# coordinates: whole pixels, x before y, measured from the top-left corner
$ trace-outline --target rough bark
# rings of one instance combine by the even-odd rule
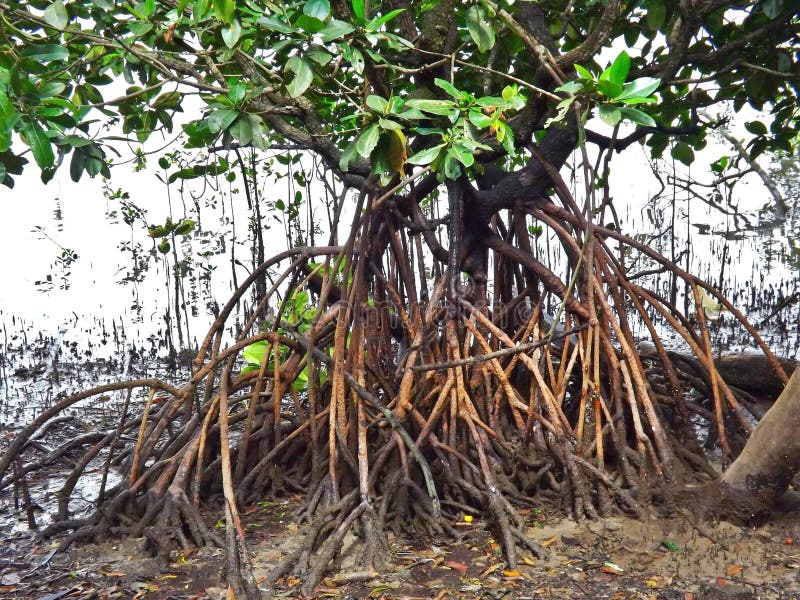
[[[719,516],[736,521],[750,522],[759,520],[767,515],[777,499],[786,492],[793,477],[800,468],[800,437],[797,433],[800,428],[800,371],[796,369],[783,392],[761,421],[739,456],[717,483],[718,494],[714,494]]]

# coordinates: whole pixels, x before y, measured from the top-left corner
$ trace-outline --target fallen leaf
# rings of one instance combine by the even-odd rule
[[[522,559],[525,564],[531,566],[536,566],[536,561],[530,557],[524,556]]]
[[[719,585],[728,585],[730,582],[724,578],[719,577],[717,578],[716,579],[716,583]]]
[[[472,523],[473,521],[473,516],[471,515],[464,515],[464,522],[468,523]]]
[[[726,569],[726,575],[730,577],[730,576],[734,576],[739,574],[741,573],[743,569],[742,565],[735,564],[730,566]]]
[[[521,577],[522,575],[520,571],[516,569],[507,569],[502,571],[503,575],[507,576],[505,577],[516,578]]]
[[[551,537],[544,540],[538,543],[542,546],[546,547],[553,543],[555,541],[556,541],[557,537],[555,535]]]
[[[605,573],[620,575],[624,573],[624,569],[618,565],[614,563],[610,562],[605,562],[602,567],[602,571]]]
[[[104,569],[100,569],[99,573],[102,575],[109,577],[121,577],[126,575],[126,573],[119,571],[110,570]]]
[[[455,570],[459,572],[463,575],[469,570],[469,566],[463,563],[456,561],[448,561],[444,563],[444,566]]]
[[[502,567],[504,563],[496,563],[483,571],[480,576],[481,578],[485,577],[490,574],[495,572],[501,568],[503,568]]]
[[[794,538],[788,537],[784,539],[783,543],[786,545],[793,545],[794,543]]]

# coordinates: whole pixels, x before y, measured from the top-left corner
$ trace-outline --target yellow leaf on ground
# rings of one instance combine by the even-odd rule
[[[553,543],[556,539],[556,535],[549,538],[538,543],[542,546],[546,547]]]
[[[503,563],[497,563],[487,568],[482,572],[480,576],[481,578],[485,577],[490,574],[495,572],[500,569],[503,565]]]
[[[520,577],[522,576],[520,571],[516,569],[507,569],[502,571],[503,575],[507,577]]]

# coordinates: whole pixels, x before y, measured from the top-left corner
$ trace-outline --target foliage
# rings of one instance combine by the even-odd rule
[[[156,132],[173,133],[176,117],[196,95],[201,102],[182,126],[187,146],[237,142],[262,148],[286,140],[322,153],[330,167],[344,174],[364,175],[364,165],[354,159],[369,158],[376,174],[401,173],[408,140],[412,164],[429,165],[451,178],[472,165],[474,155],[481,162],[498,154],[481,133],[488,128],[508,155],[525,146],[528,136],[545,121],[548,98],[535,82],[544,56],[552,54],[570,81],[561,91],[580,94],[612,125],[622,118],[650,128],[653,155],[661,155],[673,135],[681,142],[676,158],[688,161],[690,151],[704,146],[705,128],[695,110],[728,100],[737,112],[746,105],[772,110],[771,125],[753,122],[750,154],[789,148],[797,133],[797,50],[792,37],[797,25],[792,1],[699,3],[683,16],[679,4],[656,0],[571,3],[568,17],[561,2],[549,1],[536,7],[488,2],[450,8],[448,2],[417,2],[401,8],[373,4],[367,16],[360,1],[299,0],[282,3],[235,2],[228,0],[113,2],[5,1],[0,53],[0,180],[10,186],[30,154],[47,181],[68,156],[71,177],[107,175],[117,131],[100,127],[102,121],[118,122],[123,134],[143,143]],[[598,53],[613,43],[628,47],[608,69],[600,71]],[[659,79],[661,102],[658,111],[630,107],[648,96]],[[448,78],[433,77],[449,64],[457,67]],[[619,90],[629,70],[633,83]],[[420,36],[412,41],[415,23],[421,23]],[[526,86],[524,97],[511,83]]]

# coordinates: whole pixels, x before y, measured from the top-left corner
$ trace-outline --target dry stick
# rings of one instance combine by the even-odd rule
[[[355,290],[355,286],[350,286],[343,313],[341,309],[337,321],[334,342],[334,365],[331,377],[332,383],[329,418],[329,437],[328,442],[329,458],[328,469],[334,501],[340,499],[337,468],[337,440],[345,435],[346,423],[346,417],[345,388],[342,373],[344,369],[346,347],[347,325],[351,318]],[[359,193],[358,204],[354,213],[349,236],[342,251],[337,257],[337,261],[344,259],[343,271],[345,279],[349,278],[352,267],[352,258],[355,241],[358,232],[362,230],[362,224],[371,213],[369,204],[364,215],[361,214],[365,199],[368,197],[373,177],[369,177]],[[328,285],[332,283],[329,278]]]
[[[311,418],[306,423],[296,428],[288,435],[258,462],[243,479],[240,485],[241,488],[246,488],[251,485],[256,478],[261,469],[281,453],[291,442],[304,433],[305,429],[310,428]],[[316,414],[313,420],[319,421],[328,416],[330,408],[328,407]]]
[[[636,402],[636,398],[627,364],[624,360],[619,362],[623,377],[623,381],[627,392],[627,397],[632,417],[635,436],[637,443],[637,449],[643,461],[646,457],[646,449],[650,449],[649,439],[646,435],[643,429],[639,413],[639,408]],[[658,465],[657,457],[652,453],[653,464]]]
[[[589,394],[589,348],[591,344],[593,336],[599,333],[596,327],[592,327],[587,332],[584,343],[578,343],[581,361],[581,395],[578,415],[575,433],[577,439],[576,446],[576,454],[580,457],[583,453],[584,429],[585,421],[586,405]]]
[[[609,280],[613,277],[607,270],[609,266],[612,270],[617,281],[623,288],[634,305],[639,316],[644,323],[656,348],[657,353],[666,371],[672,394],[675,401],[684,426],[687,431],[687,435],[691,435],[691,427],[687,410],[680,396],[680,383],[671,360],[670,360],[662,341],[648,313],[627,279],[623,270],[624,266],[608,259],[603,259],[601,267]]]

